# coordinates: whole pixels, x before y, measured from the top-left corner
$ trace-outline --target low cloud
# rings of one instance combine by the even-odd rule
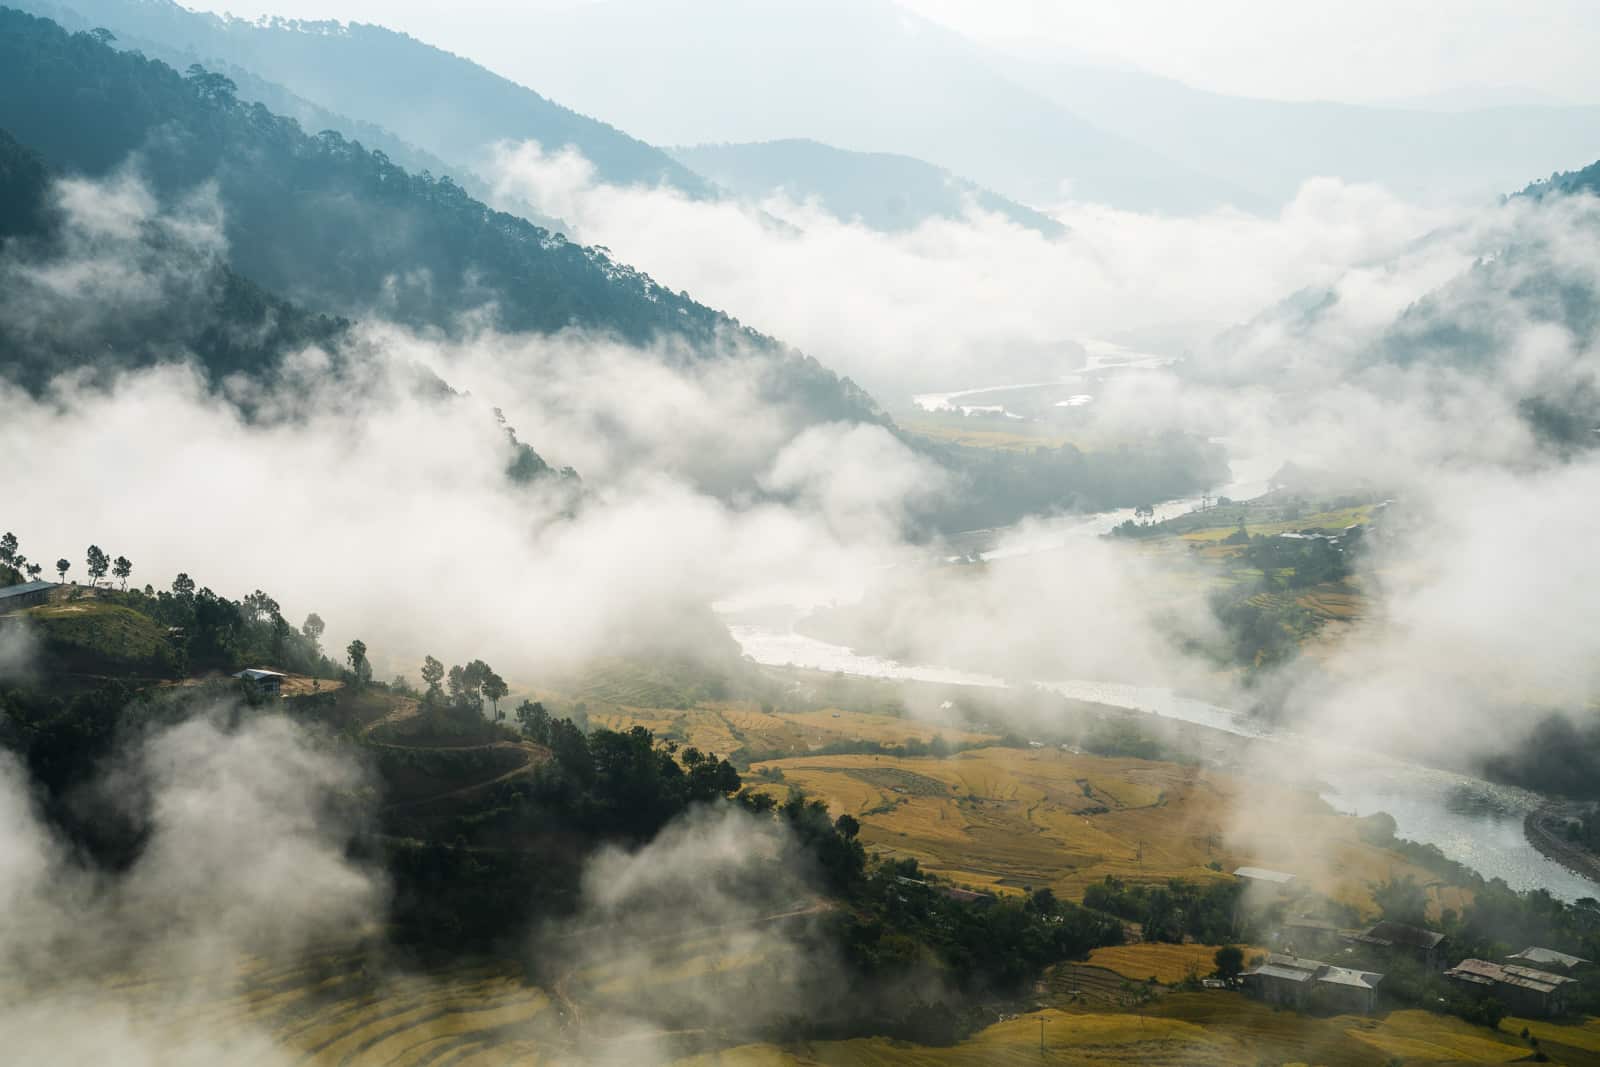
[[[585,870],[580,908],[571,919],[545,930],[533,947],[542,968],[557,975],[553,987],[582,1006],[580,1054],[590,1063],[659,1063],[674,1059],[666,1032],[688,1029],[703,1042],[760,1035],[838,999],[843,973],[820,949],[814,930],[829,909],[814,888],[808,859],[782,825],[731,807],[693,809],[636,851],[607,847],[593,857]]]
[[[231,1062],[274,1065],[294,1060],[271,1037],[245,1022],[216,1026],[205,1013],[243,989],[246,962],[297,960],[309,946],[345,941],[381,916],[385,893],[379,877],[345,857],[355,825],[339,803],[365,782],[360,770],[285,718],[267,717],[230,725],[232,709],[222,708],[131,742],[123,760],[100,779],[99,787],[116,790],[109,809],[142,824],[147,842],[130,868],[117,876],[84,866],[37,811],[25,769],[0,753],[0,957],[12,982],[0,1014],[0,1027],[17,1062],[60,1064],[94,1061],[122,1065]]]
[[[892,404],[903,404],[911,392],[1049,379],[1079,367],[1084,339],[1108,337],[1176,353],[1302,287],[1328,283],[1352,265],[1390,257],[1454,216],[1409,205],[1378,187],[1318,178],[1277,216],[1265,219],[1225,210],[1194,218],[1145,216],[1087,203],[1047,205],[1070,232],[1056,239],[975,209],[964,218],[929,221],[903,234],[886,234],[830,216],[817,205],[774,196],[757,204],[692,200],[668,189],[622,188],[595,182],[593,168],[569,149],[554,154],[528,142],[500,145],[494,167],[500,196],[519,198],[568,220],[579,240],[599,244],[659,279],[807,351]]]

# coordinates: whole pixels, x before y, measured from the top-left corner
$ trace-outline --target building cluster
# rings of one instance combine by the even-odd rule
[[[1552,950],[1533,947],[1508,957],[1508,962],[1499,963],[1477,959],[1466,959],[1444,972],[1445,977],[1473,991],[1491,995],[1513,1014],[1534,1017],[1546,1017],[1565,1013],[1568,998],[1577,981],[1568,973],[1590,962]]]
[[[1437,973],[1469,993],[1493,996],[1511,1013],[1531,1017],[1562,1015],[1577,984],[1573,974],[1591,963],[1587,960],[1543,947],[1529,947],[1500,962],[1469,958],[1449,967],[1447,956],[1449,942],[1445,933],[1387,920],[1360,931],[1345,931],[1325,919],[1301,915],[1281,923],[1282,951],[1272,953],[1240,977],[1245,992],[1268,1002],[1304,1010],[1371,1013],[1385,974],[1332,964],[1311,955],[1363,949],[1367,958],[1375,956],[1392,961],[1408,959],[1427,971]],[[1244,866],[1234,872],[1248,887],[1247,892],[1282,900],[1297,884],[1293,874]]]
[[[1303,1010],[1312,1009],[1366,1014],[1372,1012],[1376,990],[1384,978],[1384,974],[1341,967],[1319,961],[1274,952],[1263,962],[1242,976],[1245,992],[1268,1002]]]

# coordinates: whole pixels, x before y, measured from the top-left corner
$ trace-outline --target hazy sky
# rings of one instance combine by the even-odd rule
[[[1382,100],[1467,88],[1512,87],[1570,102],[1600,103],[1600,80],[1591,58],[1600,48],[1600,5],[1590,0],[1349,0],[1329,6],[1276,0],[1127,0],[1114,4],[1053,0],[903,0],[903,5],[985,41],[1063,48],[1137,66],[1217,91],[1274,97]],[[465,0],[444,7],[415,0],[183,0],[189,6],[252,16],[269,13],[300,17],[330,17],[382,23],[468,56],[500,51],[507,33],[533,30],[540,8],[567,7],[585,0]]]

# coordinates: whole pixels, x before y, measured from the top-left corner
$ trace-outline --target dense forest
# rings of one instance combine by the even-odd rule
[[[882,419],[869,397],[815,362],[593,250],[484,205],[448,178],[410,174],[381,155],[328,130],[314,137],[260,105],[240,102],[232,81],[196,66],[185,75],[137,53],[117,51],[102,32],[69,34],[52,22],[0,8],[0,126],[64,173],[107,176],[135,156],[137,172],[164,205],[171,205],[209,182],[224,207],[223,226],[232,270],[318,314],[378,314],[411,326],[456,330],[484,315],[506,331],[552,332],[575,326],[638,343],[673,342],[673,358],[692,358],[710,352],[752,350],[773,357],[770,393],[818,418]]]
[[[120,369],[197,356],[203,369],[214,382],[236,373],[259,374],[285,354],[314,344],[333,349],[346,334],[350,323],[337,317],[308,311],[265,290],[229,268],[221,259],[173,238],[153,221],[141,223],[138,235],[120,247],[127,270],[144,270],[155,285],[99,294],[91,314],[85,314],[76,292],[57,289],[37,267],[72,256],[72,235],[64,231],[59,205],[52,198],[50,185],[55,176],[39,155],[0,129],[0,246],[6,251],[0,269],[6,288],[0,299],[0,359],[7,377],[28,389],[41,390],[50,378],[66,369]]]

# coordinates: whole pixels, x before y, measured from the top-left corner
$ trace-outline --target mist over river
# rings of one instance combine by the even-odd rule
[[[1106,681],[1036,679],[1030,683],[1069,698],[1150,713],[1232,733],[1282,748],[1282,765],[1297,768],[1297,777],[1317,785],[1321,796],[1337,810],[1360,816],[1386,812],[1396,820],[1398,837],[1436,846],[1448,857],[1522,891],[1541,888],[1566,901],[1600,896],[1600,886],[1542,855],[1524,836],[1523,819],[1545,799],[1538,793],[1347,746],[1336,739],[1270,731],[1226,708],[1176,694],[1167,688]],[[873,678],[998,688],[1016,685],[1002,678],[939,664],[902,662],[865,654],[797,632],[793,627],[808,609],[803,604],[776,611],[768,600],[768,611],[730,614],[730,631],[748,657],[760,664],[799,667]],[[1004,550],[982,552],[986,560],[1064,548],[1077,539],[1098,536],[1132,515],[1130,510],[1063,519],[1046,526],[1023,544],[1009,539]],[[1218,492],[1242,500],[1263,492],[1270,463],[1236,464],[1237,481]],[[1195,500],[1178,500],[1157,507],[1157,518],[1181,514],[1193,508]]]

